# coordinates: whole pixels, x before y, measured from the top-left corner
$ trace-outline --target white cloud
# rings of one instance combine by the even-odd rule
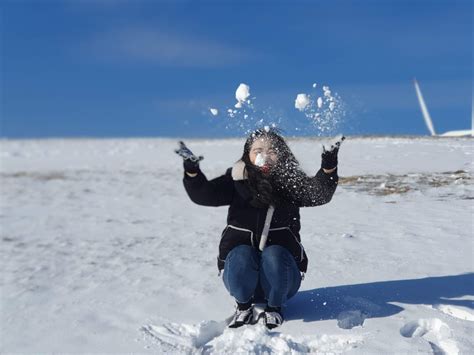
[[[200,67],[226,66],[248,61],[257,56],[248,51],[231,45],[192,35],[185,35],[161,31],[156,29],[140,27],[111,31],[99,35],[87,45],[87,49],[92,50],[94,54],[110,59],[121,60],[132,60],[169,66]]]

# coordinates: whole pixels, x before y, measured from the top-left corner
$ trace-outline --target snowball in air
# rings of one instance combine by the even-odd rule
[[[295,108],[301,111],[302,111],[307,107],[310,102],[308,95],[307,95],[303,93],[302,94],[298,94],[296,99],[295,102]]]
[[[215,116],[218,115],[218,110],[214,108],[210,108],[210,110],[211,114]]]
[[[317,83],[313,83],[312,86],[314,88],[318,87],[317,86]]]
[[[239,104],[240,103],[245,102],[250,95],[250,90],[249,86],[243,83],[241,83],[237,89],[235,95],[236,98]]]

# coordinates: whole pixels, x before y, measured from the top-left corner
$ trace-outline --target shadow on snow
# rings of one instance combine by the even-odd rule
[[[465,299],[455,299],[465,296],[474,296],[474,273],[463,274],[451,276],[431,277],[419,279],[388,281],[313,289],[299,292],[286,303],[285,318],[288,320],[301,319],[305,322],[321,320],[336,319],[342,312],[359,311],[367,318],[384,317],[391,316],[403,310],[403,308],[390,303],[421,304],[433,305],[442,304],[466,307],[474,310],[474,301]]]

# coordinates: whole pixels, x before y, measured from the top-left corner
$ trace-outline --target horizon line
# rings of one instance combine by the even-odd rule
[[[36,137],[12,137],[0,136],[0,141],[12,141],[16,140],[20,141],[33,140],[131,140],[135,139],[144,140],[162,139],[171,140],[175,139],[198,140],[215,140],[238,139],[243,139],[247,138],[247,134],[240,136],[204,137],[166,136],[58,136]],[[347,138],[414,138],[419,139],[419,138],[442,139],[453,138],[457,139],[474,138],[471,136],[461,136],[459,137],[443,136],[419,135],[411,134],[343,134]],[[325,136],[310,135],[304,136],[287,135],[289,136],[281,135],[286,139],[298,140],[305,139],[328,139],[336,136],[337,134],[333,135]]]

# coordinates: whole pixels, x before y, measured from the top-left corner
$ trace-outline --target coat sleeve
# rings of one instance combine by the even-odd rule
[[[191,200],[197,204],[205,206],[219,206],[230,205],[232,201],[234,190],[234,185],[231,173],[232,168],[229,168],[224,175],[211,180],[208,180],[204,174],[200,171],[199,171],[197,176],[193,177],[189,177],[185,172],[184,175],[183,182],[186,191]]]
[[[314,177],[306,177],[300,180],[292,186],[290,186],[291,194],[291,201],[299,207],[309,207],[322,205],[328,203],[331,199],[337,187],[338,179],[337,169],[333,172],[329,174],[325,173],[321,168]]]

